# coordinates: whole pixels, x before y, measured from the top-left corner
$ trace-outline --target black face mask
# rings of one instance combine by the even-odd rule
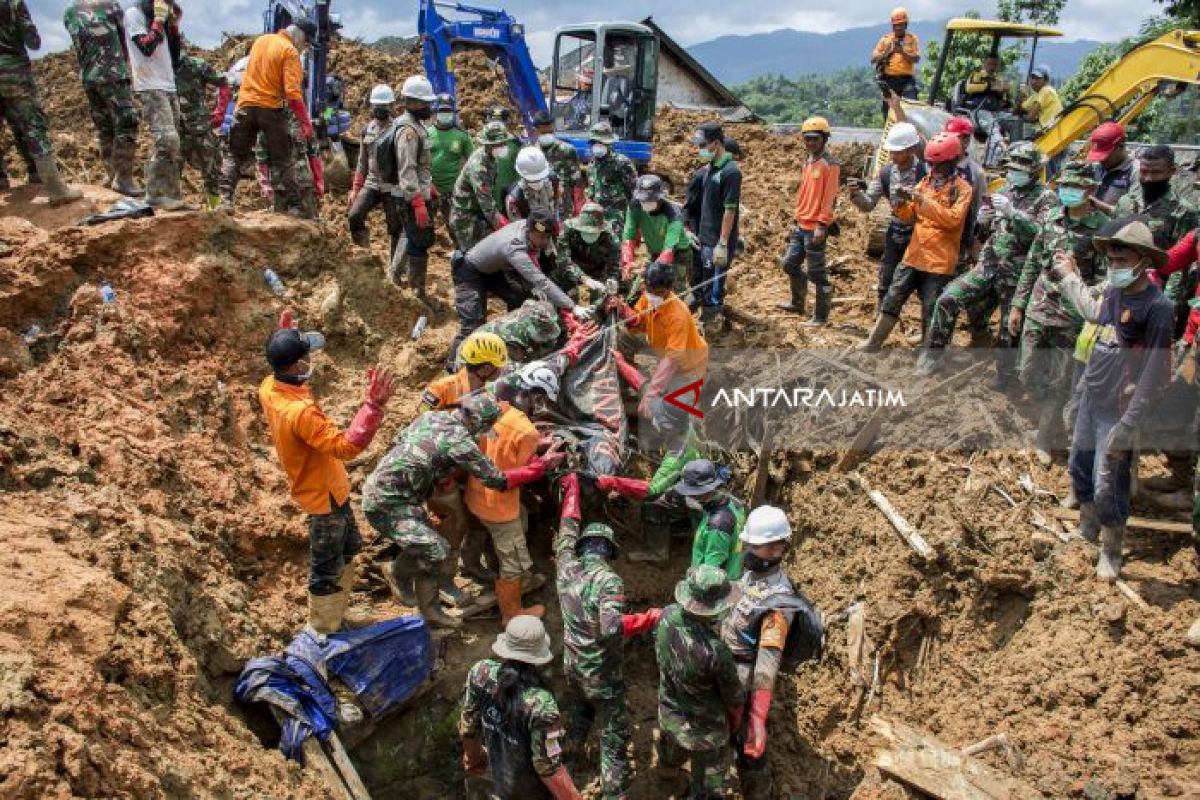
[[[433,113],[431,107],[425,106],[427,107],[410,109],[409,112],[412,117],[420,121],[425,121],[431,118]]]
[[[760,573],[767,572],[778,566],[783,561],[782,556],[774,559],[764,559],[759,557],[748,551],[743,553],[742,562],[744,567],[750,571]]]
[[[1165,196],[1169,190],[1170,186],[1169,180],[1148,182],[1144,181],[1140,183],[1144,199],[1148,204],[1153,203]]]
[[[372,110],[372,115],[374,119],[382,121],[387,120],[390,116],[390,109],[386,107],[374,107]]]

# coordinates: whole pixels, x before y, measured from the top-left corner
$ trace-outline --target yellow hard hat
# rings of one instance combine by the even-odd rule
[[[802,123],[801,130],[802,134],[815,133],[820,133],[829,136],[831,132],[831,128],[827,119],[819,116],[815,116],[807,119]]]
[[[909,23],[909,16],[907,10],[903,7],[897,7],[892,10],[890,17],[891,24]]]
[[[475,366],[489,364],[498,368],[504,367],[508,362],[507,348],[505,343],[498,334],[487,332],[475,332],[462,342],[459,353],[459,357],[464,364]]]

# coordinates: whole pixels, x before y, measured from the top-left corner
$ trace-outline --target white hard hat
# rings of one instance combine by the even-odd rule
[[[778,507],[770,506],[761,506],[751,511],[747,518],[740,536],[741,541],[749,545],[759,545],[788,540],[791,534],[790,524],[784,511]]]
[[[920,145],[920,137],[915,126],[907,122],[898,122],[891,127],[887,134],[884,145],[887,151],[894,152],[905,150]]]
[[[401,92],[402,97],[418,100],[431,103],[436,99],[436,95],[430,82],[426,77],[419,75],[415,75],[407,78],[404,82]]]
[[[515,168],[520,176],[530,181],[539,181],[548,178],[551,172],[550,167],[541,148],[536,146],[528,146],[521,149],[516,157]]]
[[[534,361],[522,367],[518,375],[521,389],[527,391],[535,389],[539,389],[545,392],[550,401],[556,402],[559,391],[559,377],[544,361]]]
[[[369,103],[373,105],[389,105],[395,103],[395,95],[393,90],[388,84],[378,84],[373,87],[369,96]]]

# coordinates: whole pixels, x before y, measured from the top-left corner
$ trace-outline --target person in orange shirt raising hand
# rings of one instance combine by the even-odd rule
[[[834,205],[839,191],[840,163],[825,151],[831,130],[828,121],[821,117],[811,117],[802,123],[802,132],[808,156],[801,175],[796,201],[793,229],[781,264],[789,279],[791,297],[789,302],[778,305],[780,309],[803,315],[806,309],[807,284],[811,278],[816,290],[814,314],[806,325],[821,326],[827,324],[832,302],[832,289],[826,272],[826,244],[829,228],[834,222]]]
[[[324,336],[315,332],[301,332],[294,328],[290,311],[283,312],[279,328],[268,339],[265,355],[274,372],[260,384],[259,397],[276,451],[288,477],[291,496],[308,515],[310,546],[310,573],[308,587],[308,626],[320,635],[336,632],[342,625],[355,576],[351,561],[363,545],[349,502],[350,484],[343,462],[358,456],[369,446],[382,421],[385,407],[398,386],[390,372],[380,367],[369,369],[367,397],[348,430],[344,433],[319,408],[307,384],[313,371],[309,355],[324,345]]]

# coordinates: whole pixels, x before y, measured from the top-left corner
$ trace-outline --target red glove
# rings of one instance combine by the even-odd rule
[[[166,35],[165,28],[165,24],[164,20],[154,19],[149,28],[152,35],[157,33],[159,40],[165,40]]]
[[[582,800],[582,796],[574,785],[573,781],[566,767],[560,766],[556,772],[549,776],[539,776],[542,782],[550,792],[554,800]]]
[[[582,206],[586,203],[586,198],[582,187],[577,186],[573,188],[573,215],[578,216],[582,210]]]
[[[570,365],[574,365],[579,359],[582,350],[590,341],[596,330],[594,325],[586,324],[578,327],[565,346],[561,349],[561,354],[567,357]]]
[[[351,189],[348,195],[348,204],[352,207],[359,193],[365,184],[366,175],[364,173],[356,172],[353,177]]]
[[[210,127],[215,129],[219,128],[223,125],[229,102],[231,98],[231,87],[226,83],[218,87],[218,94],[217,103],[210,118]]]
[[[596,487],[602,491],[615,491],[624,497],[639,501],[644,500],[648,492],[649,482],[645,480],[611,475],[601,475],[596,477]]]
[[[430,227],[429,215],[423,195],[417,193],[410,201],[410,205],[413,210],[417,227],[423,229]]]
[[[294,317],[294,312],[289,308],[285,308],[281,313],[278,324],[278,329],[292,329],[298,327]]]
[[[662,608],[652,608],[640,614],[622,614],[623,638],[629,638],[651,630],[657,624],[663,613]]]
[[[301,137],[306,141],[310,140],[313,135],[313,127],[308,110],[302,99],[298,98],[290,98],[288,101],[288,106],[296,117],[299,124]]]
[[[368,388],[368,402],[376,404],[382,408],[386,406],[396,391],[398,382],[391,372],[385,368],[379,367],[373,367],[367,370]]]
[[[569,336],[574,336],[580,326],[580,321],[575,318],[570,309],[558,309],[559,316],[562,323]]]
[[[645,378],[636,367],[629,363],[621,352],[613,350],[614,357],[619,375],[622,380],[636,392],[640,393],[645,380]]]
[[[364,450],[368,447],[381,424],[384,414],[383,407],[368,399],[360,408],[345,435],[345,439],[360,450]]]
[[[462,738],[463,754],[462,762],[465,773],[469,775],[481,776],[486,773],[488,762],[486,752],[478,738]]]
[[[504,474],[508,481],[507,489],[511,489],[537,481],[544,476],[547,469],[554,467],[563,459],[561,453],[544,457],[534,455],[525,466],[506,470]]]
[[[430,198],[431,201],[436,201],[440,198],[440,194],[435,186],[431,184],[429,188]]]
[[[635,251],[637,243],[632,240],[622,242],[620,250],[620,266],[622,278],[628,280],[634,267],[635,259]]]
[[[560,482],[563,489],[560,518],[563,522],[569,519],[581,521],[580,492],[578,475],[574,473],[569,473],[562,478]]]
[[[673,265],[675,260],[675,250],[665,249],[659,255],[656,260],[660,263],[669,265]]]
[[[767,741],[767,735],[766,724],[772,698],[772,691],[768,689],[760,689],[753,692],[751,696],[749,721],[743,751],[746,756],[755,759],[761,758],[765,752]]]
[[[494,227],[495,230],[499,230],[505,227],[509,224],[509,219],[505,215],[501,214],[497,214],[496,219],[496,223]]]
[[[313,176],[314,190],[315,195],[319,198],[324,196],[325,192],[324,169],[323,161],[319,154],[309,156],[308,161]]]
[[[727,706],[725,709],[725,714],[731,735],[736,735],[740,730],[744,713],[744,706],[740,704],[739,705]]]

